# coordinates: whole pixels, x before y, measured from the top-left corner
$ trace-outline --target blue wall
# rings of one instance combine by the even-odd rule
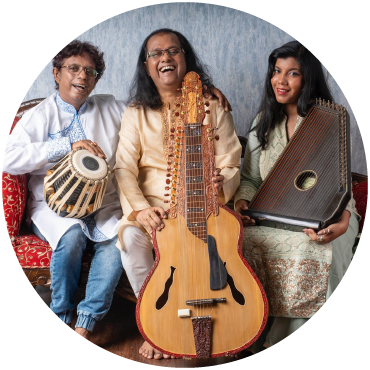
[[[171,3],[142,8],[121,14],[97,25],[76,38],[94,43],[104,52],[107,70],[93,92],[98,93],[110,93],[121,99],[127,98],[129,86],[134,72],[140,46],[145,37],[155,29],[166,27],[178,30],[188,38],[203,61],[209,66],[215,85],[221,89],[232,104],[234,120],[239,135],[244,135],[247,131],[250,123],[256,113],[262,90],[263,81],[267,68],[267,58],[272,50],[286,42],[293,40],[293,37],[273,25],[247,13],[220,6],[194,3]],[[352,151],[352,171],[366,174],[366,164],[363,144],[354,115],[344,95],[332,77],[327,73],[329,85],[337,103],[346,106],[351,117]],[[26,95],[24,101],[49,95],[54,92],[54,82],[51,72],[52,66],[50,62],[40,74]]]

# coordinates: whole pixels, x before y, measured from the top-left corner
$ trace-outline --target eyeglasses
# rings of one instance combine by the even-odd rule
[[[167,53],[168,56],[175,56],[182,52],[185,53],[183,48],[176,47],[172,47],[164,50],[155,50],[147,53],[147,59],[150,58],[156,59],[164,55],[164,53]]]
[[[76,64],[72,64],[74,65],[63,66],[60,68],[67,68],[70,74],[78,76],[81,72],[83,70],[88,78],[96,78],[98,74],[99,73],[95,70],[91,68],[85,67],[80,66]]]

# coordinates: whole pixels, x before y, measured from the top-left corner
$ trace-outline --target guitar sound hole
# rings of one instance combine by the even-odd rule
[[[235,285],[233,277],[227,272],[227,282],[230,288],[231,292],[232,295],[236,303],[237,303],[240,305],[244,305],[245,303],[245,299],[243,295],[237,288]],[[226,262],[224,262],[224,266],[226,267]]]
[[[301,172],[295,179],[294,184],[297,189],[301,191],[306,191],[310,189],[316,185],[318,179],[317,175],[314,171],[308,170]]]
[[[159,310],[163,308],[167,302],[169,297],[169,291],[173,283],[173,278],[174,272],[176,269],[175,267],[171,266],[171,271],[170,275],[165,284],[164,290],[160,297],[157,299],[156,304],[156,309]]]

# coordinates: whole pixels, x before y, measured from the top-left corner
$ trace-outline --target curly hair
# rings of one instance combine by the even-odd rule
[[[259,140],[261,149],[265,149],[267,142],[267,135],[284,116],[283,105],[277,102],[271,83],[271,79],[274,71],[276,62],[278,58],[285,59],[291,57],[295,58],[300,64],[303,78],[303,87],[297,103],[298,114],[302,117],[306,115],[311,107],[315,102],[316,98],[321,98],[328,101],[333,101],[332,95],[326,81],[320,61],[306,48],[302,44],[297,41],[291,41],[272,51],[268,60],[268,70],[265,78],[264,91],[258,111],[259,115],[259,120],[256,127],[258,140]]]
[[[96,80],[97,81],[101,78],[105,69],[105,63],[103,57],[104,53],[99,51],[98,47],[95,46],[89,42],[83,42],[79,40],[74,40],[62,49],[53,59],[53,67],[58,69],[58,72],[64,64],[65,59],[69,58],[73,56],[80,56],[84,54],[89,55],[95,64],[95,68],[98,73]],[[57,91],[59,88],[59,84],[55,80],[55,87]]]
[[[153,36],[160,33],[172,33],[176,35],[180,42],[181,47],[184,49],[185,55],[186,68],[187,72],[192,71],[196,72],[199,75],[203,85],[210,87],[212,86],[212,80],[205,65],[203,65],[190,43],[180,32],[167,28],[163,28],[155,31],[148,35],[143,42],[140,51],[137,63],[135,74],[130,87],[129,97],[125,103],[129,106],[140,107],[152,109],[158,109],[162,107],[162,102],[157,89],[151,77],[147,73],[144,66],[148,50],[147,49],[147,41]]]

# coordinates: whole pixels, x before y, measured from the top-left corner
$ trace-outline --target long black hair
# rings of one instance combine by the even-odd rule
[[[129,96],[126,102],[127,105],[152,109],[158,109],[162,107],[162,102],[157,89],[151,77],[147,73],[144,66],[144,62],[146,62],[147,52],[147,41],[153,36],[160,33],[172,33],[176,35],[180,42],[181,46],[184,50],[187,72],[192,71],[196,72],[199,75],[203,85],[212,86],[212,80],[208,73],[207,67],[202,63],[190,43],[180,32],[167,28],[163,28],[155,31],[148,35],[142,44],[137,63],[135,74],[130,86],[130,91]]]
[[[291,41],[272,51],[268,60],[268,69],[265,80],[264,87],[264,91],[260,105],[258,110],[259,118],[256,130],[261,149],[265,149],[267,142],[267,136],[272,129],[284,118],[283,105],[277,102],[271,83],[271,79],[274,71],[276,62],[278,58],[285,59],[291,57],[295,58],[299,63],[301,67],[301,71],[303,78],[303,87],[297,103],[297,110],[299,115],[303,117],[307,114],[310,108],[315,102],[316,98],[321,98],[329,101],[333,100],[332,96],[328,87],[326,81],[320,61],[306,48],[297,41]]]

